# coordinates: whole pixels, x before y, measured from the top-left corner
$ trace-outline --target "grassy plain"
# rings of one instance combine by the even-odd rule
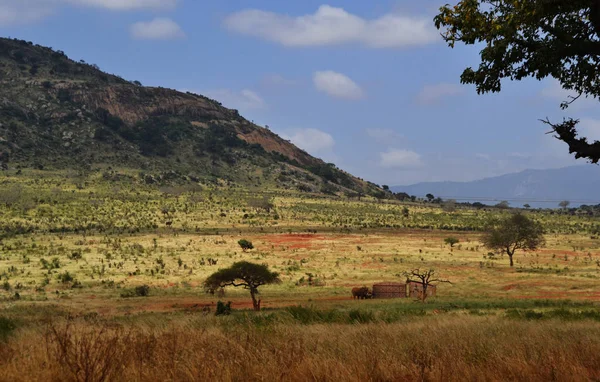
[[[516,254],[516,266],[511,269],[505,256],[488,252],[479,239],[487,221],[511,212],[460,208],[448,213],[436,205],[309,195],[283,190],[252,192],[224,184],[160,187],[138,183],[134,172],[108,170],[87,173],[38,171],[8,172],[0,182],[0,299],[0,332],[8,335],[0,345],[0,368],[8,380],[207,380],[275,380],[547,380],[600,379],[600,325],[600,246],[598,217],[534,211],[525,212],[545,225],[548,246],[535,252]],[[207,275],[240,259],[266,264],[281,274],[282,284],[260,288],[264,312],[252,313],[248,292],[229,288],[224,296],[208,295],[200,287]],[[352,301],[349,289],[382,281],[403,281],[402,272],[418,267],[433,268],[454,284],[440,284],[437,297],[424,304],[409,299]],[[233,301],[232,316],[214,317],[216,301]],[[255,249],[244,253],[237,244],[241,238],[252,241]],[[135,297],[134,287],[149,285],[149,297]],[[443,240],[451,235],[461,241],[451,249]]]

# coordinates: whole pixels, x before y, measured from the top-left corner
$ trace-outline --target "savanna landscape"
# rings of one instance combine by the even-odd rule
[[[501,375],[507,378],[594,379],[599,369],[594,351],[600,344],[597,338],[600,265],[599,224],[595,216],[548,210],[523,212],[544,226],[546,243],[542,249],[515,253],[515,266],[510,268],[506,254],[486,248],[481,238],[488,219],[515,213],[507,209],[439,206],[425,201],[407,202],[314,195],[278,190],[251,193],[219,186],[184,185],[163,187],[105,180],[102,171],[92,171],[85,175],[52,171],[6,171],[2,186],[2,369],[7,379],[146,380],[244,379],[357,379],[394,380],[398,378],[447,380],[480,379]],[[437,295],[422,302],[415,298],[352,300],[351,288],[383,281],[405,282],[407,270],[432,269],[451,283],[439,283]],[[280,284],[260,286],[261,312],[254,312],[248,290],[230,287],[210,295],[202,285],[208,276],[239,261],[264,264],[279,274]],[[239,240],[251,241],[253,249],[242,250]],[[445,241],[450,237],[459,241],[452,246]]]
[[[356,176],[304,150],[299,143],[311,145],[305,131],[287,139],[209,97],[124,79],[84,60],[74,61],[62,51],[17,38],[0,38],[0,381],[569,381],[600,380],[600,204],[577,200],[549,201],[538,192],[549,184],[561,189],[560,175],[573,170],[569,166],[551,174],[553,183],[543,183],[544,172],[493,178],[477,184],[481,194],[459,199],[430,193],[415,195]],[[479,94],[501,92],[501,80],[554,77],[561,89],[576,92],[560,106],[565,109],[582,97],[598,98],[600,13],[599,1],[463,1],[441,7],[435,19],[411,25],[420,33],[434,27],[452,49],[459,43],[482,46],[480,67],[463,71],[461,83],[475,85]],[[290,48],[313,44],[319,36],[335,33],[317,44],[362,44],[373,50],[404,46],[406,36],[405,19],[395,13],[373,20],[354,16],[340,8],[324,5],[313,15],[281,18],[276,35],[267,39]],[[589,120],[564,119],[562,123],[544,119],[554,138],[567,144],[569,154],[596,165],[600,158],[600,142],[579,134],[592,131]],[[415,151],[393,149],[381,153],[381,166],[394,183],[402,173],[435,171]],[[357,101],[367,98],[360,87],[338,72],[315,72],[315,89],[334,98]],[[131,26],[132,40],[184,40],[187,36],[173,20],[163,18]],[[264,39],[265,23],[280,14],[251,10],[232,14],[224,22],[231,31]],[[99,1],[78,3],[80,12],[93,5],[115,12],[162,7],[144,0],[120,3]],[[496,200],[489,184],[503,184],[524,194],[534,188],[532,199]],[[6,5],[0,0],[0,29],[12,17],[36,3]],[[401,134],[380,129],[370,131],[379,141],[408,140]],[[317,130],[315,139],[331,149],[334,138]],[[45,9],[22,17],[30,23],[53,13]],[[248,89],[240,93],[260,107],[264,100]],[[478,145],[475,159],[491,162],[491,155]],[[582,177],[569,178],[571,188],[584,188]],[[279,86],[295,86],[294,81],[270,77]],[[347,22],[361,33],[338,33]],[[442,93],[458,98],[461,93],[445,86]],[[508,156],[521,159],[530,157],[514,151]],[[380,116],[362,109],[372,119]]]

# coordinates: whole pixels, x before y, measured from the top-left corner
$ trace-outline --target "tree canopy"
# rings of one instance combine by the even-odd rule
[[[513,261],[513,254],[518,250],[534,250],[545,244],[542,225],[522,214],[515,214],[505,219],[498,221],[494,224],[488,233],[483,237],[483,241],[486,247],[495,250],[501,250],[509,256],[511,268],[514,264]]]
[[[281,282],[278,273],[269,271],[268,265],[256,264],[245,261],[241,261],[233,264],[231,267],[219,270],[211,275],[205,280],[204,285],[205,289],[213,294],[215,290],[228,286],[243,287],[249,290],[253,301],[253,306],[256,311],[260,310],[260,300],[255,299],[258,292],[258,287],[268,284],[272,284]]]
[[[600,0],[460,0],[456,6],[446,5],[435,18],[435,26],[442,31],[443,38],[452,49],[458,42],[468,45],[485,44],[480,54],[481,60],[478,68],[466,68],[461,76],[461,83],[476,85],[478,94],[501,91],[503,79],[520,80],[530,77],[540,80],[549,77],[556,79],[564,89],[573,91],[577,95],[564,101],[560,107],[565,108],[582,96],[595,98],[600,96]],[[584,158],[595,164],[600,160],[600,141],[588,142],[587,138],[580,136],[577,130],[578,120],[569,118],[560,123],[544,122],[550,125],[556,138],[567,143],[570,151],[577,158]]]

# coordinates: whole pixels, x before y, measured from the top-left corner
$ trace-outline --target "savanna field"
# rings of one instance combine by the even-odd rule
[[[11,170],[0,180],[0,297],[0,380],[146,381],[155,380],[437,380],[600,380],[600,238],[600,222],[597,217],[563,211],[522,211],[544,227],[546,245],[532,252],[517,251],[512,269],[506,255],[483,246],[482,236],[490,219],[510,216],[514,210],[489,208],[481,209],[426,203],[316,195],[276,189],[253,192],[226,183],[160,186],[143,184],[134,172],[109,170],[86,172]],[[279,274],[280,284],[260,286],[261,312],[253,312],[249,291],[231,286],[209,294],[202,284],[211,274],[240,260],[266,265]],[[436,296],[422,302],[412,298],[352,300],[351,289],[380,282],[405,282],[407,270],[432,269],[448,283],[439,283]],[[231,314],[216,315],[218,302],[230,303]],[[253,249],[241,250],[239,240],[251,241]],[[449,237],[459,241],[451,247],[446,241]]]

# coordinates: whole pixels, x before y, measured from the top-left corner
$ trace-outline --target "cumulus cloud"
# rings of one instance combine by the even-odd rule
[[[333,97],[351,100],[356,100],[362,98],[364,94],[360,86],[348,77],[340,73],[332,71],[319,71],[314,74],[313,81],[316,89]]]
[[[225,19],[224,24],[228,30],[278,43],[285,46],[295,47],[302,46],[328,46],[352,43],[374,48],[398,48],[426,44],[436,41],[439,37],[429,18],[421,17],[416,17],[393,13],[384,15],[376,19],[369,20],[349,13],[342,8],[338,8],[327,5],[323,5],[313,14],[294,17],[287,15],[253,9],[245,10],[232,14]]]
[[[229,89],[219,89],[205,92],[206,96],[221,102],[224,106],[242,111],[265,109],[267,106],[265,101],[260,95],[253,91],[248,89],[244,89],[240,91],[236,91]],[[197,94],[201,94],[203,93],[193,91]]]
[[[334,138],[329,134],[320,130],[312,128],[305,128],[303,129],[294,129],[281,134],[282,137],[289,140],[300,148],[310,153],[315,154],[322,153],[332,149],[335,144]]]
[[[385,168],[407,169],[421,168],[424,164],[422,160],[421,155],[413,151],[402,149],[392,149],[385,152],[380,153],[380,165]]]
[[[462,94],[465,90],[459,85],[455,84],[443,83],[433,85],[428,85],[424,86],[416,98],[417,103],[424,105],[430,104],[434,104],[439,102],[445,98],[454,96]]]
[[[177,23],[170,19],[166,18],[155,18],[154,20],[147,22],[138,22],[132,25],[130,31],[132,37],[136,39],[157,40],[169,40],[185,38],[185,33]]]
[[[63,6],[78,6],[98,8],[117,11],[123,11],[141,9],[167,9],[175,7],[178,0],[0,0],[0,26],[5,26],[19,24],[25,24],[41,20],[49,16],[55,12],[58,7]]]

